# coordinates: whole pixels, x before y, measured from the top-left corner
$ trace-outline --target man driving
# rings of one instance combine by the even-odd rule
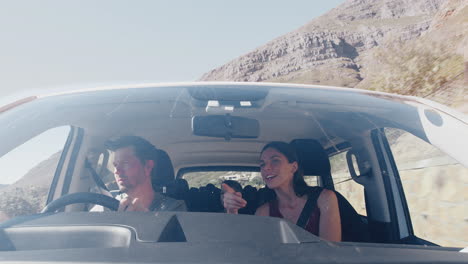
[[[124,195],[120,202],[118,211],[187,211],[186,206],[184,201],[176,200],[157,192],[153,189],[152,182],[159,175],[156,175],[156,168],[158,165],[158,157],[160,153],[156,147],[146,140],[137,136],[123,136],[106,142],[106,147],[110,150],[114,152],[114,176],[119,189]]]

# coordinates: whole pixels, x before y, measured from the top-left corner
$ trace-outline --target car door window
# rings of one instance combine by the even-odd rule
[[[330,159],[331,171],[334,184],[335,190],[342,194],[351,204],[360,215],[367,216],[364,197],[364,187],[353,180],[349,171],[346,158],[347,150],[338,154],[331,156]]]
[[[91,167],[89,172],[97,175],[108,190],[112,192],[115,191],[117,194],[118,190],[118,186],[115,180],[113,170],[114,172],[114,166],[112,161],[113,159],[113,153],[108,150],[103,150],[92,149],[87,155],[87,159]],[[90,188],[89,192],[103,193],[104,189],[102,187],[98,186],[96,182]]]
[[[44,132],[22,144],[9,152],[0,158],[0,166],[4,174],[0,179],[0,187],[2,191],[0,198],[0,222],[17,216],[37,213],[41,211],[45,204],[50,186],[68,135],[71,127],[65,126],[51,129]]]
[[[405,131],[392,128],[386,128],[385,133],[391,149],[398,171],[408,206],[414,233],[418,237],[443,246],[466,246],[468,242],[468,220],[467,216],[468,208],[468,169],[430,144]]]

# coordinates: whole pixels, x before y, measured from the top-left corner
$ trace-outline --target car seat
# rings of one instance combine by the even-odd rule
[[[188,193],[189,191],[189,187],[188,182],[184,179],[180,179],[175,179],[174,184],[173,198],[180,200],[187,200]]]
[[[156,165],[155,169],[155,173],[152,174],[152,185],[154,190],[158,192],[164,193],[171,194],[166,188],[174,183],[175,178],[174,169],[170,158],[168,154],[164,150],[158,149]]]
[[[201,211],[201,207],[200,194],[199,196],[200,191],[198,188],[192,187],[189,190],[187,197],[187,199],[185,200],[189,211],[193,211],[196,212]]]
[[[331,174],[331,167],[330,163],[329,158],[322,146],[318,141],[311,139],[296,139],[290,143],[296,150],[297,156],[298,154],[299,163],[303,170],[305,176],[320,176],[320,180],[323,187],[330,190],[334,190],[334,185],[333,180]]]
[[[334,191],[337,197],[339,206],[342,231],[342,241],[363,242],[370,242],[369,230],[367,224],[363,221],[361,217],[347,200],[338,192],[334,190],[333,181],[331,174],[331,167],[328,155],[320,143],[313,139],[296,139],[291,142],[291,145],[295,147],[298,156],[300,167],[301,165],[305,176],[319,176],[321,179],[322,187]]]
[[[250,185],[248,185],[243,188],[242,192],[242,197],[246,200],[247,204],[247,206],[243,208],[242,207],[239,211],[240,214],[248,214],[252,215],[255,213],[257,206],[257,189]]]

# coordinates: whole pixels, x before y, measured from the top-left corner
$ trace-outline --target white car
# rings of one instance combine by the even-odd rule
[[[0,167],[3,173],[0,183],[0,262],[123,263],[155,262],[162,263],[391,263],[468,263],[468,254],[459,251],[468,245],[467,201],[468,171],[468,118],[452,109],[424,99],[355,89],[319,86],[264,83],[198,83],[146,85],[101,88],[27,98],[0,108]],[[283,219],[251,215],[260,203],[258,195],[264,187],[259,173],[259,154],[263,146],[270,141],[284,141],[292,144],[297,150],[308,184],[321,186],[336,191],[340,208],[343,242],[328,242]],[[106,140],[123,135],[137,135],[147,140],[168,155],[154,189],[168,196],[185,201],[190,212],[116,212],[95,209],[102,205],[116,211],[119,203],[114,197],[117,190],[112,173],[112,153],[105,148]],[[249,204],[239,215],[225,214],[220,201],[220,182],[233,179],[242,185],[242,191]]]

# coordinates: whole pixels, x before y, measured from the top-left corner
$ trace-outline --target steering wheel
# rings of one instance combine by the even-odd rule
[[[79,192],[65,195],[51,202],[44,207],[41,213],[48,213],[53,212],[61,208],[71,204],[84,203],[89,203],[103,206],[113,211],[117,211],[120,202],[116,199],[102,194],[97,193],[83,192]]]

